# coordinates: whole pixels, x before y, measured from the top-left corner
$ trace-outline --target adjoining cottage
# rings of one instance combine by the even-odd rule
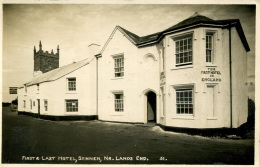
[[[194,15],[175,25],[161,32],[141,37],[119,26],[116,27],[99,54],[95,55],[96,59],[87,62],[83,61],[78,63],[90,63],[82,68],[75,68],[72,73],[64,75],[58,79],[40,84],[45,86],[41,93],[41,99],[49,97],[48,106],[53,106],[47,115],[56,115],[63,116],[68,114],[79,115],[96,115],[99,120],[116,122],[145,123],[153,121],[160,125],[168,127],[197,128],[236,128],[247,121],[247,89],[246,85],[247,77],[247,53],[250,49],[240,23],[239,19],[219,20],[213,20],[196,13]],[[75,82],[69,78],[75,78],[76,82],[85,86],[77,86],[77,95],[66,94],[66,85]],[[66,107],[77,105],[75,101],[69,102],[78,98],[78,105],[85,103],[77,112],[69,112]],[[38,79],[26,84],[27,89],[37,89]],[[24,98],[28,101],[29,92],[27,96],[19,94],[19,102]],[[29,110],[19,106],[18,110],[28,112]],[[60,72],[65,71],[61,68],[54,69]],[[51,71],[41,75],[50,75]],[[34,93],[32,99],[38,99]],[[92,74],[92,79],[87,77]]]

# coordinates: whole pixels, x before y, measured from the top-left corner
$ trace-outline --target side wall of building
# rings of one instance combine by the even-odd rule
[[[232,96],[233,100],[232,101],[233,106],[232,109],[233,114],[232,115],[233,119],[232,124],[233,122],[233,127],[236,128],[247,121],[248,113],[248,106],[247,85],[247,53],[243,45],[235,27],[233,27],[231,33],[231,43],[232,49],[231,47],[232,53],[232,91],[233,89]]]

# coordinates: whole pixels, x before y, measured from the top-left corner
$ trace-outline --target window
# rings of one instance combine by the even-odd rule
[[[176,92],[176,108],[177,114],[193,114],[193,90],[191,89],[177,89]]]
[[[48,101],[46,100],[44,100],[44,107],[45,111],[48,111]]]
[[[35,106],[35,101],[33,101],[33,106]]]
[[[32,100],[30,100],[30,107],[32,110]]]
[[[115,107],[115,111],[118,112],[123,112],[124,110],[124,105],[123,94],[114,94],[115,102],[114,101]]]
[[[17,87],[10,87],[9,90],[9,94],[17,94]]]
[[[76,78],[68,78],[68,91],[76,91]]]
[[[206,36],[206,62],[209,63],[213,63],[213,34],[211,33],[207,33]]]
[[[37,84],[37,91],[39,91],[40,87],[39,89],[39,84]]]
[[[192,64],[192,36],[190,35],[185,37],[180,39],[181,38],[175,39],[175,50],[176,62],[176,66],[180,66]]]
[[[114,57],[114,64],[115,62],[114,66],[115,72],[115,77],[123,77],[124,75],[124,57],[122,56],[117,56],[119,57]]]
[[[66,112],[78,112],[78,100],[66,100]]]
[[[27,101],[23,100],[23,105],[24,103],[23,107],[26,108],[26,102]]]
[[[27,86],[25,84],[25,93],[27,93]]]

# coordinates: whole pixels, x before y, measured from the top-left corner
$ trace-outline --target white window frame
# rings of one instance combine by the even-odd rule
[[[193,89],[187,88],[189,89],[181,88],[180,88],[175,90],[176,94],[176,114],[179,115],[193,115],[194,111],[193,109],[194,104],[193,93]]]
[[[123,78],[124,76],[125,63],[124,60],[124,54],[118,54],[116,55],[112,55],[112,56],[114,60],[114,67],[113,65],[114,69],[114,78]],[[119,74],[119,76],[116,75]],[[118,72],[117,70],[118,68]]]
[[[70,92],[76,92],[77,88],[77,81],[76,77],[71,77],[67,78],[67,91]],[[74,85],[74,87],[70,87],[73,85]],[[74,84],[72,83],[75,82]]]
[[[47,113],[48,109],[48,100],[46,99],[42,100],[44,101],[44,111],[46,111]]]
[[[171,98],[170,98],[172,109],[172,119],[187,119],[194,120],[195,118],[195,111],[196,113],[195,106],[195,94],[197,93],[195,88],[195,84],[193,83],[189,83],[185,84],[171,85],[171,91],[170,89],[171,94]],[[193,110],[192,114],[178,114],[177,111],[177,99],[176,95],[177,95],[176,91],[180,91],[181,90],[192,90],[192,100]],[[186,104],[188,104],[187,102]]]
[[[30,109],[32,109],[32,99],[30,99]]]
[[[215,56],[215,31],[206,31],[205,38],[205,43],[206,47],[205,45],[206,60],[206,64],[210,65],[214,64]],[[211,55],[209,57],[207,53],[208,50],[211,51]],[[210,38],[212,39],[209,41],[208,40]],[[210,43],[208,43],[211,42],[211,46]],[[210,59],[210,61],[207,60]]]
[[[124,95],[121,91],[121,93],[117,92],[119,93],[114,93],[114,110],[116,113],[120,113],[124,112]],[[119,96],[119,99],[117,99],[117,96]]]
[[[193,47],[194,45],[193,41],[194,37],[193,36],[193,32],[187,32],[189,33],[181,34],[177,35],[172,37],[174,44],[174,63],[175,61],[174,67],[177,68],[185,67],[193,65],[194,59]],[[183,46],[181,47],[180,48],[182,42]],[[181,59],[183,59],[183,62],[181,62]],[[189,41],[190,43],[190,48],[189,45]],[[186,41],[186,46],[185,44]],[[186,58],[186,62],[185,60]]]
[[[26,100],[23,100],[23,104],[24,102],[23,107],[24,108],[26,108]]]
[[[65,112],[68,113],[78,113],[79,111],[79,106],[78,108],[79,104],[79,100],[77,99],[66,99],[65,102]],[[73,109],[69,111],[68,110],[68,105],[66,105],[70,102],[78,103],[74,105],[78,105],[75,107],[70,109]],[[76,111],[73,111],[74,110]]]

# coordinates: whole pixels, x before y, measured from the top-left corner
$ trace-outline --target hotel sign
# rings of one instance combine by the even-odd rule
[[[221,72],[216,70],[216,68],[207,68],[207,70],[205,71],[201,71],[202,76],[203,74],[202,81],[207,82],[221,82],[221,77],[220,79],[221,75]]]

